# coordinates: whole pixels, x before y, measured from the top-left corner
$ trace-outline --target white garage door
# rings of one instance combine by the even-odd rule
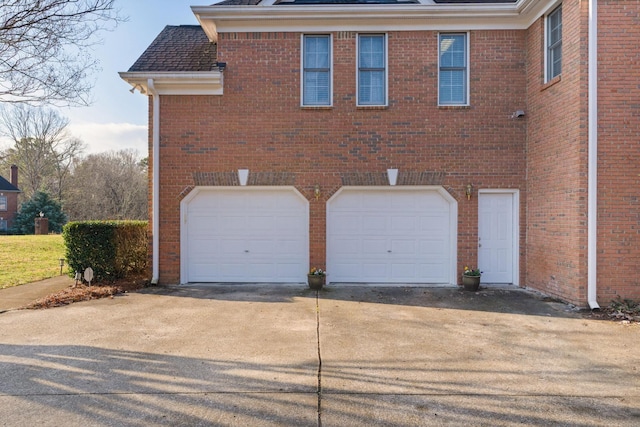
[[[308,202],[293,188],[253,188],[243,187],[228,189],[195,189],[191,196],[182,202],[183,222],[182,238],[183,258],[182,282],[305,282],[308,263]]]
[[[455,264],[457,209],[456,201],[441,188],[427,189],[405,189],[395,187],[382,189],[344,188],[328,202],[327,235],[327,267],[330,282],[400,283],[422,283],[455,284]]]

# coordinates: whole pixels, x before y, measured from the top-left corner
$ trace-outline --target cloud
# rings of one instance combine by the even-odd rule
[[[147,129],[147,125],[137,125],[129,123],[97,123],[83,122],[85,123],[69,124],[69,130],[74,137],[78,137],[85,143],[86,147],[85,154],[90,154],[127,149],[135,149],[143,157],[147,156],[148,150]]]

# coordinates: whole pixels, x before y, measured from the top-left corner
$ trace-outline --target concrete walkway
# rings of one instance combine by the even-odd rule
[[[562,304],[548,302],[523,290],[485,289],[476,294],[450,288],[397,288],[330,286],[317,293],[299,286],[229,286],[157,288],[48,310],[11,311],[0,314],[0,426],[148,426],[427,426],[431,425],[474,426],[557,425],[580,426],[636,426],[640,424],[640,326],[585,319]]]
[[[66,288],[74,284],[74,280],[65,275],[63,275],[40,281],[17,286],[0,290],[0,312],[22,307],[38,299]]]

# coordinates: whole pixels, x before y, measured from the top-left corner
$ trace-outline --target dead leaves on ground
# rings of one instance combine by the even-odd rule
[[[148,285],[148,281],[144,279],[129,279],[110,284],[94,285],[89,286],[81,284],[64,289],[61,291],[39,299],[23,307],[25,309],[40,309],[64,306],[75,302],[106,298],[113,298],[114,296],[143,288]]]

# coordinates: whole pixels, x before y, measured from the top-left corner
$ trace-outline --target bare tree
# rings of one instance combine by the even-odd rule
[[[19,168],[21,177],[20,186],[26,200],[39,191],[50,193],[57,198],[58,202],[63,203],[65,186],[74,159],[82,153],[84,145],[80,140],[71,136],[67,129],[69,121],[55,110],[31,107],[23,105],[18,105],[0,110],[0,133],[7,137],[13,142],[13,146],[4,151],[2,157],[6,169],[7,164],[16,164]]]
[[[3,0],[0,5],[0,101],[15,103],[38,103],[87,105],[89,101],[89,93],[92,87],[89,77],[97,69],[97,62],[90,56],[88,48],[99,42],[99,31],[113,29],[123,19],[114,8],[114,0]]]
[[[147,219],[148,215],[147,206],[147,169],[135,150],[121,150],[116,152],[109,152],[89,155],[77,162],[74,168],[72,179],[73,184],[66,199],[65,210],[70,220]]]

